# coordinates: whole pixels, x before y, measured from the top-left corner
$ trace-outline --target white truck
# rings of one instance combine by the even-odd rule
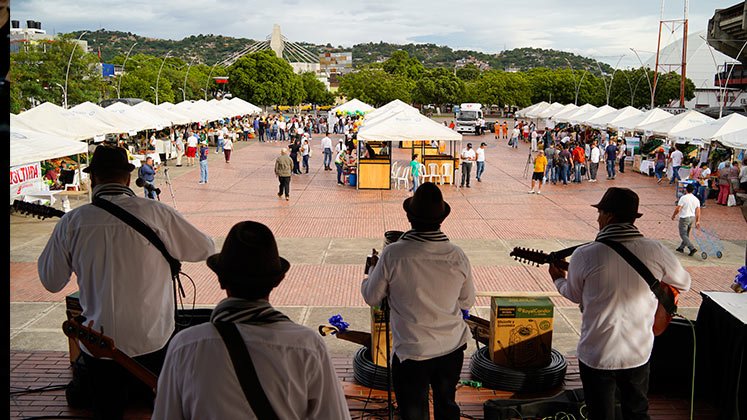
[[[473,133],[477,135],[484,132],[484,120],[483,116],[482,105],[478,103],[462,103],[460,106],[459,112],[457,116],[456,131],[460,133]]]

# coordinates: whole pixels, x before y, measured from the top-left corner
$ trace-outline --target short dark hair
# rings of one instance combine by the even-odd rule
[[[692,193],[694,191],[694,187],[693,184],[689,183],[688,183],[685,188],[688,193]]]

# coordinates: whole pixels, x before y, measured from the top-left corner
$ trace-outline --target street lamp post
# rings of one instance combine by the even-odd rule
[[[719,92],[721,95],[722,100],[719,100],[719,118],[721,118],[723,114],[723,108],[725,104],[726,100],[728,84],[732,72],[735,65],[733,63],[728,73],[726,79],[722,84],[721,79],[720,72],[716,72],[719,82]],[[718,65],[716,61],[713,53],[712,48],[705,38],[700,34],[701,39],[703,39],[708,47],[715,67],[717,67],[718,71]],[[747,41],[746,40],[742,47],[738,53],[736,57],[738,60],[747,45]],[[733,39],[728,41],[734,41]]]
[[[183,93],[183,101],[186,101],[186,85],[189,72],[190,68],[194,61],[194,57],[193,57],[190,62],[186,72],[183,84],[183,88],[181,89]]]
[[[69,60],[67,66],[65,80],[65,84],[63,89],[64,97],[64,102],[63,106],[66,110],[68,107],[68,100],[67,96],[68,86],[69,73],[70,67],[75,50],[76,50],[77,44],[73,44],[73,46]],[[84,31],[77,39],[79,41],[84,35],[88,33],[88,31]]]
[[[132,50],[137,43],[136,41],[130,48],[127,53],[122,67],[122,73],[120,77],[119,78],[117,88],[118,98],[119,100],[120,96],[121,81],[124,76],[126,63]]]
[[[589,69],[585,67],[584,72],[581,78],[577,84],[576,83],[576,79],[575,72],[570,62],[566,57],[565,60],[571,70],[574,82],[575,88],[575,96],[574,105],[577,105],[579,92],[580,92],[580,86],[585,76]]]
[[[63,95],[63,99],[66,95],[66,91],[65,87],[60,84],[61,83],[54,82],[54,86],[55,85],[61,88]]]
[[[156,84],[156,90],[155,95],[156,105],[158,105],[159,104],[158,89],[160,78],[160,76],[166,60],[169,56],[172,51],[170,50],[169,50],[164,57],[158,73]]]
[[[641,65],[641,68],[646,76],[649,85],[651,97],[650,102],[650,109],[654,109],[655,101],[655,92],[657,80],[655,79],[654,83],[652,86],[650,78],[646,69],[640,57],[637,52],[634,48],[630,48],[631,51],[633,51]]]
[[[207,102],[207,95],[210,78],[215,67],[218,63],[215,63],[211,68],[211,69],[207,78],[205,89],[204,88],[205,94],[205,99]]]
[[[606,95],[606,105],[609,105],[612,84],[616,72],[620,62],[625,55],[621,55],[613,69],[613,72],[611,76],[609,85],[607,85],[606,78],[599,62],[600,61],[596,61],[597,66],[600,72],[600,76],[601,74],[605,85]]]

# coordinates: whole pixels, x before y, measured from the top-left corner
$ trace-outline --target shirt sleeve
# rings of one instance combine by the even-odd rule
[[[461,309],[470,309],[474,305],[475,301],[476,293],[473,281],[471,270],[471,265],[467,257],[464,255],[464,261],[466,268],[466,277],[461,289],[458,302]]]
[[[37,265],[40,281],[47,290],[53,293],[59,292],[66,286],[70,279],[72,272],[72,257],[69,246],[65,220],[61,220],[55,227],[53,232],[38,260]]]
[[[673,253],[662,245],[660,245],[661,249],[660,253],[661,257],[659,260],[663,274],[662,275],[661,281],[675,288],[681,292],[685,292],[689,290],[691,286],[691,277]]]
[[[575,303],[582,303],[585,274],[581,268],[588,266],[581,260],[584,260],[583,254],[576,251],[572,256],[567,274],[567,278],[560,278],[555,280],[554,282],[559,293],[566,298]]]
[[[199,230],[185,219],[177,212],[172,209],[167,207],[169,214],[168,224],[158,232],[160,237],[170,254],[177,260],[195,262],[206,260],[209,256],[215,253],[215,245],[213,239]]]
[[[182,397],[181,388],[177,380],[184,372],[179,372],[176,359],[178,357],[170,350],[174,348],[176,343],[172,342],[165,358],[164,364],[158,378],[157,393],[152,418],[156,420],[182,420],[186,418],[183,412],[182,405]]]
[[[315,363],[307,363],[307,379],[309,383],[308,409],[306,417],[310,419],[339,419],[346,420],[351,418],[346,399],[326,349],[326,345],[320,340]]]
[[[376,265],[371,271],[366,279],[364,279],[360,289],[365,302],[372,306],[376,306],[380,305],[382,300],[388,295],[388,271],[386,266],[388,261],[386,250],[384,250],[380,256],[379,260]]]

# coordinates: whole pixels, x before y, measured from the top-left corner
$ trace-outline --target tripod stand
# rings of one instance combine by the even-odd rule
[[[526,162],[524,171],[523,176],[526,179],[529,173],[529,167],[533,165],[532,158],[532,154],[531,149],[528,154],[527,160]]]
[[[175,198],[172,186],[168,172],[168,168],[164,168],[164,173],[165,181],[169,188],[170,195],[171,195],[174,208],[175,209],[177,209]]]

